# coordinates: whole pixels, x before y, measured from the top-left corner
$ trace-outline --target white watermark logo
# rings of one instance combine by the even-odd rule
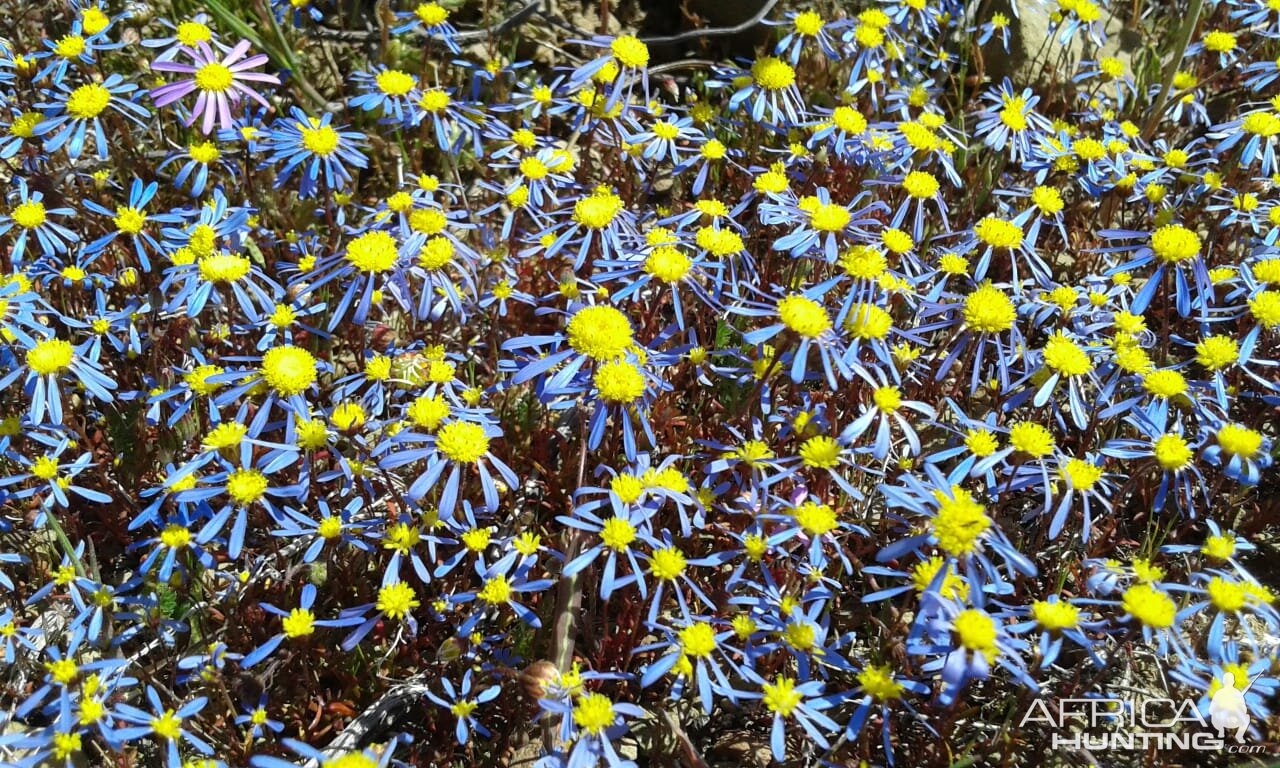
[[[1209,708],[1211,724],[1222,737],[1227,731],[1235,731],[1235,741],[1242,744],[1250,723],[1250,717],[1243,691],[1236,688],[1234,674],[1228,671],[1223,678],[1221,688],[1212,696]]]
[[[1023,715],[1020,727],[1039,725],[1052,730],[1052,748],[1095,751],[1112,750],[1164,750],[1221,751],[1238,754],[1262,753],[1267,748],[1262,745],[1245,743],[1251,720],[1244,694],[1249,688],[1237,689],[1233,673],[1225,673],[1210,701],[1208,721],[1201,713],[1194,699],[1174,699],[1159,697],[1116,697],[1070,698],[1054,700],[1036,699]]]

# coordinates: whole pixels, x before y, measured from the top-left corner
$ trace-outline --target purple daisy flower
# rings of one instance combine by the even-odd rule
[[[186,64],[170,61],[157,61],[152,64],[153,70],[193,75],[189,79],[165,85],[152,91],[151,95],[157,107],[164,107],[181,99],[196,90],[199,94],[195,106],[185,124],[191,125],[203,114],[201,131],[207,135],[214,130],[215,122],[221,129],[230,129],[235,125],[230,106],[240,103],[242,96],[247,96],[269,108],[269,103],[259,94],[246,85],[244,81],[266,83],[278,85],[281,81],[273,75],[247,71],[265,63],[269,59],[264,53],[244,58],[251,43],[243,39],[220,60],[207,42],[198,42],[195,48],[185,46],[180,49],[192,58],[194,64]]]

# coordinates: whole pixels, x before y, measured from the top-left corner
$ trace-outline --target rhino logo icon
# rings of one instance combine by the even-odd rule
[[[1226,732],[1235,731],[1235,741],[1242,744],[1250,723],[1250,718],[1243,692],[1235,687],[1235,674],[1228,672],[1223,675],[1221,688],[1212,696],[1209,707],[1211,725],[1218,731],[1219,738],[1225,738]]]

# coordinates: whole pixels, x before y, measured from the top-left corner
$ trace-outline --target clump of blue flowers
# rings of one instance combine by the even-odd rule
[[[0,58],[0,759],[6,765],[316,766],[505,765],[518,748],[544,768],[710,763],[730,731],[781,765],[988,764],[1049,750],[1050,734],[1018,723],[1032,700],[1102,695],[1113,687],[1190,705],[1204,719],[1224,685],[1239,689],[1257,745],[1277,731],[1280,625],[1274,568],[1280,393],[1279,17],[1273,2],[1172,2],[1185,34],[1123,2],[1046,0],[1050,50],[1104,52],[1114,16],[1158,55],[1152,67],[1100,54],[1047,83],[990,77],[984,58],[1009,52],[1017,19],[953,0],[776,4],[763,21],[770,40],[749,59],[660,61],[672,48],[630,33],[596,34],[535,4],[391,1],[366,28],[324,0],[128,6],[105,0],[60,0],[39,12],[7,11]],[[1203,753],[1147,754],[1154,765],[1192,765]]]

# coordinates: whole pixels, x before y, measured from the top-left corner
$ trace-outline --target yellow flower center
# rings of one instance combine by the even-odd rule
[[[991,431],[984,429],[971,429],[966,433],[965,445],[974,456],[981,458],[994,454],[999,448],[999,440]]]
[[[181,549],[189,546],[192,540],[192,533],[187,529],[172,523],[162,531],[159,537],[161,544],[168,549]]]
[[[80,735],[75,733],[56,733],[53,737],[53,749],[54,755],[59,763],[80,752],[82,748],[82,740]]]
[[[336,152],[340,139],[338,132],[329,126],[321,126],[315,127],[301,126],[300,131],[302,138],[302,146],[308,151],[320,157],[326,157]]]
[[[892,318],[890,314],[876,305],[865,303],[859,303],[852,306],[846,321],[846,329],[854,338],[879,340],[886,338],[892,328]]]
[[[1179,372],[1172,370],[1163,369],[1150,372],[1143,379],[1143,385],[1146,390],[1156,397],[1166,399],[1178,396],[1187,391],[1187,384],[1185,379]]]
[[[89,120],[97,117],[107,108],[111,97],[110,91],[106,87],[91,83],[79,87],[72,91],[66,102],[66,111],[73,119],[82,120]]]
[[[462,534],[461,539],[465,547],[472,552],[481,552],[488,546],[492,538],[492,533],[488,528],[482,529],[471,529]]]
[[[868,665],[857,676],[858,683],[863,691],[878,701],[888,701],[900,698],[904,689],[902,685],[896,682],[893,677],[891,668],[887,665],[880,666],[874,665]]]
[[[1031,198],[1032,202],[1044,213],[1051,216],[1061,212],[1065,206],[1064,200],[1058,190],[1051,187],[1039,186],[1032,191]]]
[[[43,119],[43,115],[36,112],[27,112],[14,119],[9,129],[9,133],[16,137],[24,139],[31,138],[34,134],[34,129]]]
[[[519,170],[523,176],[533,181],[538,181],[544,179],[550,172],[548,166],[536,157],[531,156],[523,159],[519,165]]]
[[[449,406],[442,396],[437,395],[433,397],[423,396],[415,399],[408,409],[406,414],[415,426],[421,427],[431,431],[437,428],[442,421],[450,414]]]
[[[403,96],[413,89],[415,82],[411,75],[395,69],[389,69],[381,72],[375,77],[375,82],[380,91],[391,96]]]
[[[450,95],[444,90],[438,88],[435,88],[424,91],[417,105],[425,112],[434,114],[442,112],[448,108],[452,102]]]
[[[226,492],[238,506],[248,506],[259,500],[265,494],[268,487],[268,480],[262,473],[254,469],[238,469],[229,474],[226,483]]]
[[[684,253],[677,248],[669,245],[663,245],[654,249],[646,259],[643,270],[662,282],[671,283],[677,282],[685,277],[691,268],[692,262]]]
[[[1280,258],[1267,258],[1252,265],[1252,271],[1254,276],[1259,283],[1270,284],[1280,283]],[[1280,218],[1280,204],[1271,209],[1271,214]]]
[[[881,241],[890,252],[901,255],[911,251],[915,245],[914,241],[907,233],[895,228],[887,228],[881,234]]]
[[[648,65],[650,56],[647,45],[635,37],[628,35],[624,35],[613,40],[610,46],[611,53],[616,61],[623,67],[634,69],[643,69]]]
[[[31,472],[36,478],[47,481],[54,479],[57,475],[59,466],[59,462],[57,458],[46,456],[42,456],[34,462],[31,468]]]
[[[909,196],[918,199],[932,198],[938,193],[940,186],[936,178],[930,173],[918,171],[911,171],[904,179],[902,186]]]
[[[363,408],[359,403],[353,402],[341,403],[334,407],[330,417],[331,422],[340,432],[350,432],[358,429],[364,425],[367,417]]]
[[[1042,600],[1035,602],[1032,606],[1032,616],[1040,627],[1051,632],[1056,632],[1077,627],[1079,623],[1080,612],[1078,608],[1064,601],[1051,602]]]
[[[952,623],[953,628],[961,646],[971,651],[981,653],[992,661],[998,653],[996,645],[997,631],[995,623],[986,612],[976,609],[967,609],[956,616]]]
[[[919,563],[912,569],[912,582],[917,592],[925,592],[943,568],[947,568],[939,589],[939,594],[946,599],[965,601],[968,594],[968,585],[956,574],[950,571],[950,567],[942,557],[934,556]]]
[[[99,721],[105,714],[106,707],[103,703],[95,699],[82,697],[79,708],[78,722],[82,725],[90,725]]]
[[[1157,258],[1167,263],[1179,263],[1194,258],[1199,255],[1202,244],[1200,237],[1194,232],[1180,225],[1170,224],[1159,228],[1151,235],[1151,248]]]
[[[76,35],[67,35],[58,40],[54,47],[54,51],[57,56],[66,59],[73,59],[83,54],[86,49],[86,43],[83,37]]]
[[[717,257],[723,257],[744,250],[744,244],[741,238],[736,232],[726,229],[718,229],[709,226],[700,228],[695,235],[695,241],[698,247]]]
[[[1023,422],[1010,427],[1010,444],[1017,450],[1036,458],[1041,458],[1052,453],[1056,445],[1055,439],[1048,429],[1038,424],[1030,422]]]
[[[317,528],[317,534],[327,541],[341,537],[343,525],[341,518],[332,516],[327,516],[321,520]]]
[[[162,716],[151,720],[150,725],[156,735],[168,741],[174,741],[180,738],[181,734],[182,718],[178,717],[173,710],[166,710]]]
[[[1168,628],[1173,625],[1176,614],[1176,606],[1171,598],[1150,584],[1140,583],[1127,589],[1122,596],[1122,606],[1125,612],[1146,626],[1158,629]]]
[[[1247,591],[1243,585],[1214,576],[1205,587],[1210,603],[1221,612],[1230,613],[1239,612],[1245,605],[1249,596]]]
[[[762,687],[764,705],[772,712],[783,717],[789,717],[802,702],[802,694],[796,690],[795,680],[784,676],[778,675],[773,683],[765,683]]]
[[[289,397],[302,393],[317,381],[317,362],[314,356],[306,350],[292,346],[282,346],[271,349],[264,354],[261,371],[264,381],[277,393],[285,397]]]
[[[1274,328],[1280,325],[1280,291],[1268,290],[1259,293],[1249,301],[1250,313],[1259,324],[1267,328]]]
[[[247,257],[224,252],[210,255],[200,259],[198,263],[198,270],[201,277],[208,282],[228,284],[238,281],[246,276],[251,271],[251,263]]]
[[[965,298],[963,312],[966,323],[970,328],[983,333],[998,333],[1010,330],[1013,326],[1016,318],[1016,311],[1012,302],[1006,294],[989,283],[985,283]]]
[[[614,403],[630,403],[644,395],[646,384],[643,374],[634,364],[623,360],[604,363],[597,370],[594,376],[594,383],[602,399]]]
[[[141,232],[145,224],[147,217],[145,213],[137,208],[122,206],[117,208],[113,222],[120,233],[127,235],[135,235]]]
[[[1070,377],[1083,375],[1092,370],[1092,362],[1084,350],[1060,331],[1051,336],[1044,348],[1044,362],[1050,369],[1059,374]]]
[[[26,353],[26,361],[29,368],[35,373],[42,376],[60,373],[70,367],[74,358],[74,349],[69,342],[59,339],[47,339],[39,342]]]
[[[110,23],[110,18],[98,8],[93,7],[83,8],[81,15],[81,20],[83,31],[87,34],[91,36],[95,35],[105,30]]]
[[[182,45],[193,48],[200,42],[209,42],[212,38],[212,33],[209,27],[202,23],[191,21],[187,21],[179,24],[176,32],[176,38]]]
[[[453,421],[441,428],[438,434],[436,446],[439,451],[452,461],[463,464],[475,464],[488,452],[490,440],[482,426],[471,422],[461,421]]]
[[[777,305],[778,317],[788,329],[805,338],[815,338],[820,336],[833,326],[826,311],[819,303],[801,295],[790,295],[780,300]]]
[[[406,523],[398,523],[389,527],[385,533],[382,543],[384,549],[396,551],[402,554],[407,554],[421,541],[421,531],[417,526]]]
[[[635,527],[625,519],[613,517],[605,521],[599,534],[603,545],[613,550],[620,552],[625,550],[635,541],[637,534]]]
[[[1000,121],[1012,131],[1016,133],[1026,130],[1028,126],[1025,113],[1028,104],[1022,96],[1013,96],[1005,99],[1004,104],[999,114]]]
[[[1239,424],[1230,423],[1223,426],[1218,432],[1217,439],[1222,451],[1229,456],[1238,456],[1246,458],[1251,458],[1257,455],[1261,447],[1263,437],[1261,433]]]
[[[1082,138],[1073,142],[1072,148],[1076,155],[1087,161],[1096,161],[1101,159],[1106,156],[1106,147],[1100,142],[1091,138]]]
[[[1153,444],[1153,455],[1159,465],[1167,471],[1178,471],[1188,466],[1194,453],[1187,442],[1182,436],[1172,433],[1167,433],[1156,439]]]
[[[847,275],[859,279],[868,280],[878,278],[887,268],[886,256],[877,249],[867,246],[855,246],[840,257],[840,265]]]
[[[945,274],[958,276],[967,274],[969,265],[967,259],[956,254],[949,253],[943,255],[939,261],[939,267]]]
[[[816,436],[807,440],[800,449],[800,454],[805,466],[820,469],[830,469],[838,465],[842,450],[839,444],[835,439],[825,436]]]
[[[208,433],[202,442],[202,448],[206,450],[219,450],[239,446],[248,432],[248,426],[234,422],[227,422],[217,426]]]
[[[843,230],[850,222],[852,215],[845,207],[829,203],[824,204],[820,203],[809,212],[811,227],[820,232],[838,232]]]
[[[596,693],[587,693],[579,698],[573,710],[574,721],[578,728],[590,734],[597,735],[614,724],[615,718],[612,701],[606,696]]]
[[[1016,223],[998,218],[994,216],[988,216],[979,222],[974,229],[976,237],[982,242],[994,248],[1003,248],[1010,249],[1018,247],[1023,242],[1023,233],[1021,229]]]
[[[184,375],[183,380],[192,391],[203,396],[208,396],[218,389],[220,385],[216,383],[209,383],[208,378],[224,373],[225,369],[219,366],[206,364],[199,366],[190,372]]]
[[[873,400],[875,407],[883,413],[887,414],[892,413],[900,408],[902,400],[900,390],[894,386],[884,386],[876,389],[873,393]]]
[[[296,312],[290,307],[284,304],[276,304],[271,315],[267,320],[271,325],[279,329],[287,328],[293,324],[297,318]]]
[[[1213,371],[1224,369],[1240,358],[1240,344],[1227,335],[1210,335],[1210,337],[1205,337],[1196,344],[1196,361],[1207,369]]]
[[[598,361],[611,360],[620,357],[633,341],[631,324],[623,313],[612,307],[601,305],[584,307],[569,321],[567,329],[569,345],[574,351]]]
[[[511,585],[505,576],[498,575],[486,581],[477,596],[479,600],[490,605],[502,605],[510,601],[512,592]]]
[[[27,201],[16,206],[10,214],[15,224],[25,229],[34,229],[44,224],[47,219],[46,209],[40,201]]]
[[[1280,133],[1280,117],[1272,112],[1254,112],[1244,117],[1241,126],[1242,130],[1249,134],[1269,138]]]
[[[1234,50],[1237,44],[1236,35],[1225,31],[1215,30],[1206,34],[1203,39],[1203,43],[1206,50],[1216,53],[1225,53]]]
[[[194,79],[197,88],[202,91],[220,93],[230,89],[234,82],[233,73],[228,67],[216,62],[211,62],[202,66],[195,72]]]
[[[957,486],[952,486],[950,496],[939,491],[934,493],[940,507],[933,520],[933,531],[940,548],[949,555],[961,557],[970,553],[974,550],[979,539],[991,525],[991,521],[985,514],[985,507],[977,502],[969,492]]]
[[[433,2],[419,4],[415,9],[414,13],[424,26],[429,28],[441,25],[446,22],[449,16],[449,11],[438,4]]]
[[[466,700],[456,702],[450,706],[451,713],[456,717],[463,719],[471,716],[474,711],[478,708],[478,703],[474,701]]]
[[[611,192],[602,190],[582,198],[575,203],[573,217],[574,221],[590,229],[602,229],[608,226],[623,209],[623,204],[620,198]]]
[[[855,27],[854,36],[855,41],[863,48],[872,49],[880,47],[884,43],[885,37],[883,30],[878,26],[864,22]]]
[[[723,159],[727,153],[727,148],[722,142],[716,139],[710,139],[699,148],[700,154],[706,159],[713,161]]]
[[[392,620],[401,620],[408,616],[420,603],[413,588],[404,582],[397,582],[380,588],[375,606],[377,610]]]
[[[686,566],[686,558],[680,550],[673,547],[654,551],[650,565],[652,574],[660,580],[667,581],[673,580],[682,574]]]
[[[283,619],[282,626],[285,636],[291,639],[307,636],[313,633],[315,629],[315,616],[311,611],[300,608],[295,608]]]
[[[696,622],[680,630],[679,639],[683,653],[687,656],[694,658],[701,658],[710,656],[717,646],[714,628],[710,624],[703,622]]]
[[[345,257],[347,261],[361,271],[369,273],[386,272],[394,267],[399,257],[398,247],[394,237],[389,233],[382,231],[372,231],[359,236],[349,244]]]
[[[755,84],[766,90],[780,90],[790,87],[795,83],[796,77],[795,70],[782,60],[771,56],[758,58],[751,68],[752,78]]]
[[[808,501],[796,508],[793,513],[796,522],[802,531],[811,536],[820,536],[835,530],[838,526],[838,518],[836,512],[828,505]]]
[[[451,262],[456,252],[453,242],[445,237],[434,237],[427,240],[419,251],[417,262],[424,269],[434,271],[443,267]]]
[[[796,15],[793,21],[794,27],[797,33],[803,36],[815,36],[822,30],[824,23],[822,17],[818,13],[811,11],[806,11]]]
[[[1071,458],[1061,472],[1062,477],[1072,488],[1082,491],[1089,491],[1100,480],[1103,474],[1103,469],[1084,460]]]

